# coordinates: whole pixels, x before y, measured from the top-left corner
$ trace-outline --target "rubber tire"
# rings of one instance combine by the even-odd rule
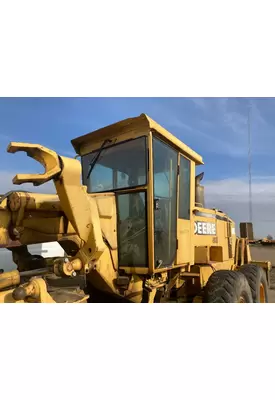
[[[220,270],[213,273],[210,277],[206,285],[204,290],[203,301],[205,303],[239,303],[240,297],[243,297],[246,303],[253,303],[252,293],[247,280],[245,276],[241,272],[228,270]]]
[[[266,303],[268,303],[268,287],[266,275],[263,269],[260,267],[256,265],[252,264],[244,264],[239,270],[240,272],[244,274],[249,284],[251,291],[254,304],[255,303],[260,303],[260,285],[262,284],[264,288]]]

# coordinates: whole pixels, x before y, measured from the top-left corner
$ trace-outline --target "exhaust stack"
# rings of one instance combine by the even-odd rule
[[[204,176],[204,172],[202,172],[202,173],[196,176],[195,179],[195,204],[196,206],[204,208],[205,207],[204,190],[204,186],[200,185],[200,183]]]

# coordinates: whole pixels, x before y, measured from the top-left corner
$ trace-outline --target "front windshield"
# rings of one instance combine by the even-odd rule
[[[124,189],[139,186],[146,185],[147,179],[147,162],[146,137],[140,137],[140,138],[123,142],[118,144],[95,151],[82,157],[83,184],[87,186],[87,191],[90,193],[110,191],[114,191],[118,189]],[[90,170],[90,166],[98,155],[99,151],[101,153],[91,171]]]

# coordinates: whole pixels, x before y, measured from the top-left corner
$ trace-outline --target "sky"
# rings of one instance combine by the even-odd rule
[[[201,155],[206,165],[198,168],[198,172],[205,171],[204,181],[207,206],[221,209],[234,219],[237,225],[241,221],[248,221],[248,110],[251,106],[252,189],[254,230],[257,237],[263,237],[268,234],[275,235],[275,107],[275,98],[68,98],[0,98],[0,194],[12,189],[20,189],[44,192],[53,191],[53,185],[49,183],[36,188],[29,185],[21,186],[13,186],[11,180],[16,173],[41,172],[41,167],[23,153],[9,154],[6,149],[10,141],[38,143],[50,148],[65,156],[74,156],[74,150],[70,142],[74,138],[117,121],[144,113],[148,115]]]

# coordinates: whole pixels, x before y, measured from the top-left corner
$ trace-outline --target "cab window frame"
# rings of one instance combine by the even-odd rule
[[[180,152],[179,157],[179,182],[178,195],[179,199],[178,216],[179,219],[188,220],[188,222],[191,218],[191,209],[190,211],[191,203],[191,163],[190,159],[189,159],[182,154]],[[182,168],[183,164],[182,159],[187,166],[188,164],[188,180],[185,179],[186,175],[182,172]],[[190,195],[186,196],[187,189],[189,194]],[[188,199],[188,202],[186,202],[186,199]]]
[[[143,184],[130,186],[125,186],[118,188],[114,188],[106,190],[98,191],[92,192],[94,191],[88,191],[91,195],[92,193],[96,194],[112,192],[117,192],[136,189],[142,188],[148,186],[148,173],[149,169],[148,148],[148,135],[142,135],[137,137],[118,142],[110,145],[103,148],[103,151],[114,147],[118,146],[137,140],[144,139],[144,162],[145,180]],[[87,168],[84,168],[84,157],[93,155],[97,153],[101,150],[100,147],[91,152],[81,155],[82,178],[82,184],[88,187],[87,183]],[[96,162],[95,166],[98,164]]]

